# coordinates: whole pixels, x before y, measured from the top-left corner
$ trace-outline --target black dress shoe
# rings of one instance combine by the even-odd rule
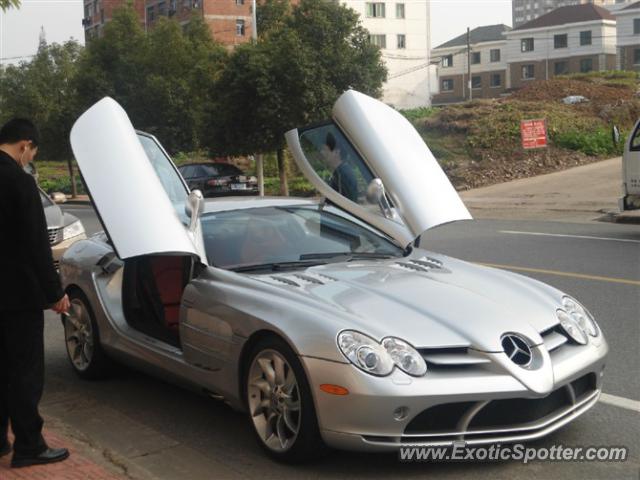
[[[37,455],[20,455],[14,453],[11,464],[11,468],[18,468],[36,465],[41,465],[63,461],[69,457],[69,451],[65,448],[59,448],[55,449],[50,448]]]
[[[11,453],[12,449],[12,447],[10,443],[7,443],[0,446],[0,457],[2,457]]]

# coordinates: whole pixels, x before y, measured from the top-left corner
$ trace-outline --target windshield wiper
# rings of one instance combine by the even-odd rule
[[[391,254],[387,254],[372,252],[336,252],[332,253],[322,253],[304,254],[300,256],[300,260],[317,259],[325,259],[330,261],[331,263],[346,262],[358,259],[387,259],[395,257]]]
[[[236,267],[228,268],[228,270],[236,272],[258,271],[262,270],[275,271],[280,271],[293,268],[304,268],[312,266],[323,265],[328,262],[324,262],[315,260],[311,261],[306,261],[279,262],[260,264],[244,265]]]

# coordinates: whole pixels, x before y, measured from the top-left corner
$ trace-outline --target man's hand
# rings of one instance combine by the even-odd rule
[[[51,308],[53,311],[59,314],[63,313],[67,313],[70,307],[70,302],[67,294],[65,294],[62,298],[55,303]]]

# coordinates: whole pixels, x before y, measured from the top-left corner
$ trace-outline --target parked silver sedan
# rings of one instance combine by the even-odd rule
[[[67,248],[76,241],[86,239],[84,227],[81,221],[73,215],[63,211],[43,190],[39,189],[41,199],[46,219],[48,232],[54,263],[57,269],[60,260]]]
[[[471,219],[469,213],[419,134],[400,114],[378,101],[350,90],[335,103],[332,118],[324,124],[287,132],[286,139],[299,168],[323,195],[321,199],[277,198],[222,198],[204,201],[197,190],[190,193],[168,156],[153,137],[136,133],[125,112],[113,99],[103,99],[78,119],[70,138],[81,171],[106,231],[73,245],[64,256],[61,268],[64,285],[72,300],[72,314],[64,319],[66,344],[72,366],[82,378],[104,376],[112,359],[196,388],[245,412],[266,452],[279,460],[299,461],[319,455],[326,446],[363,451],[387,451],[406,445],[450,445],[461,440],[471,445],[537,439],[563,426],[593,407],[600,394],[607,344],[593,316],[575,299],[550,286],[516,274],[460,261],[422,248],[418,242],[423,231],[448,222]]]

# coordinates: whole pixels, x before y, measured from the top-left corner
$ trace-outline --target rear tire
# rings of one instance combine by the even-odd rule
[[[69,360],[74,370],[78,376],[86,380],[96,380],[106,378],[112,373],[114,364],[108,357],[103,350],[100,343],[99,331],[91,305],[85,295],[80,290],[73,290],[68,293],[71,305],[68,316],[62,316],[65,338],[65,344]]]
[[[258,442],[268,455],[277,461],[289,463],[302,463],[322,457],[328,450],[320,435],[315,408],[310,388],[300,360],[290,347],[280,338],[273,336],[259,341],[249,354],[244,381],[245,389],[245,398],[249,420],[253,427]]]

